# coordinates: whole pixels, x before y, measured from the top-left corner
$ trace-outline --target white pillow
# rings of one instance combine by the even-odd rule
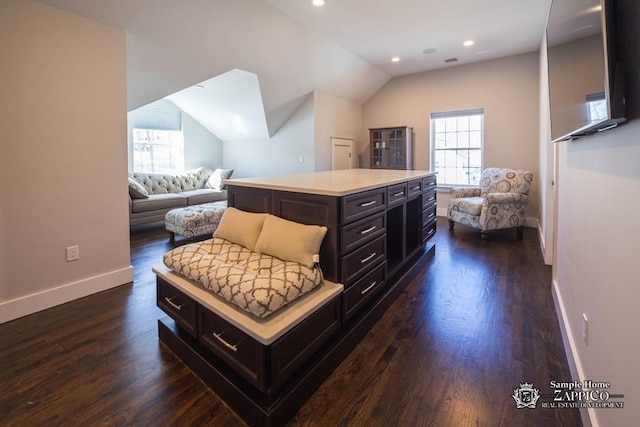
[[[211,175],[205,184],[205,188],[209,188],[217,190],[221,190],[225,188],[223,181],[230,178],[233,173],[234,169],[216,169]]]

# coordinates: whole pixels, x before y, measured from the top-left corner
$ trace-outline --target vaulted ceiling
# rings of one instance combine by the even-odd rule
[[[207,108],[220,111],[231,106],[231,100],[243,115],[261,129],[251,129],[249,134],[266,131],[272,135],[309,94],[317,89],[361,104],[394,76],[449,66],[445,59],[457,58],[457,65],[531,51],[539,49],[551,0],[329,0],[320,8],[312,6],[309,0],[37,0],[43,3],[127,31],[128,110],[132,110],[184,90],[171,98],[175,103],[204,124]],[[218,127],[223,140],[243,139],[242,133],[230,134]],[[262,105],[264,121],[255,119],[256,102]],[[476,43],[467,48],[461,44],[470,38]],[[236,84],[238,97],[234,102],[231,88]],[[394,55],[401,60],[392,64]]]

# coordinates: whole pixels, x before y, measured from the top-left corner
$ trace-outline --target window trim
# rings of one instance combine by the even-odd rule
[[[484,108],[476,108],[474,109],[458,110],[442,112],[434,112],[430,113],[429,127],[430,129],[430,138],[429,142],[430,146],[430,167],[432,171],[436,171],[435,164],[435,155],[436,151],[449,150],[459,150],[458,148],[452,149],[435,149],[435,132],[434,119],[440,119],[475,116],[481,116],[481,129],[480,152],[480,169],[484,170],[484,153],[485,155],[484,144],[485,125],[484,116]],[[443,179],[438,179],[437,187],[448,192],[450,189],[458,187],[476,187],[472,184],[456,184],[444,183],[444,176]]]

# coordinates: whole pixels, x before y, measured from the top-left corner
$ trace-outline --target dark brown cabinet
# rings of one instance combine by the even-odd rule
[[[412,127],[395,127],[393,128],[378,128],[370,129],[370,145],[371,149],[370,158],[371,159],[370,168],[398,169],[413,169],[412,148]]]
[[[241,322],[231,321],[225,313],[203,300],[158,275],[158,305],[176,321],[159,320],[159,338],[177,355],[234,410],[250,425],[271,426],[284,425],[313,392],[332,372],[400,294],[405,287],[435,253],[435,243],[428,240],[435,234],[436,178],[434,173],[418,171],[356,169],[290,176],[283,185],[282,178],[272,178],[280,184],[269,184],[270,178],[227,182],[229,206],[252,212],[267,212],[295,222],[327,226],[327,231],[320,250],[320,262],[325,280],[343,285],[331,285],[335,291],[324,304],[272,341],[261,340]]]

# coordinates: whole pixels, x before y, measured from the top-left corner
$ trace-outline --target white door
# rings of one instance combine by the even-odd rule
[[[331,137],[332,149],[332,170],[350,169],[353,168],[353,139],[336,137]]]

